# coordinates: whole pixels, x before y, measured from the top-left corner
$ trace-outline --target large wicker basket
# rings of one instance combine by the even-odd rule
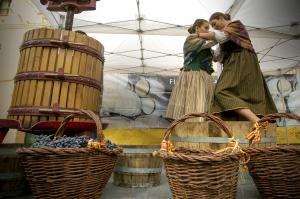
[[[248,166],[250,173],[253,178],[256,185],[263,198],[285,198],[283,199],[291,198],[296,199],[300,198],[300,146],[282,145],[283,146],[278,146],[263,148],[258,148],[250,147],[243,150],[251,156]],[[296,115],[284,113],[277,113],[273,114],[267,115],[261,119],[258,123],[274,120],[281,117],[285,117],[290,119],[294,119],[300,121],[300,117]]]
[[[239,163],[241,156],[241,152],[233,151],[229,152],[226,150],[222,150],[222,152],[214,152],[210,150],[190,149],[181,147],[172,151],[168,151],[165,146],[167,143],[167,148],[170,149],[169,137],[173,128],[178,124],[190,118],[199,117],[203,117],[214,122],[225,131],[230,139],[232,136],[225,124],[217,117],[203,113],[190,113],[177,120],[174,121],[166,131],[164,137],[162,144],[162,148],[159,152],[160,157],[162,157],[164,162],[170,188],[174,198],[194,199],[198,198],[205,199],[233,199],[236,197]]]
[[[17,153],[22,156],[22,160],[25,170],[27,178],[30,184],[31,189],[35,198],[46,199],[70,199],[79,198],[94,199],[100,196],[104,187],[111,175],[118,156],[121,152],[120,147],[112,150],[104,147],[99,149],[83,148],[21,148],[17,149]],[[104,141],[104,137],[99,117],[95,115],[92,111],[82,111],[96,121],[97,129],[97,133],[99,141]],[[67,122],[62,122],[63,127]],[[60,128],[56,134],[61,132]]]

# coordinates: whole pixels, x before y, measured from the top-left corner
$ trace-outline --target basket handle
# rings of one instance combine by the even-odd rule
[[[285,118],[297,120],[299,123],[300,121],[300,116],[296,115],[297,114],[285,113],[273,113],[275,114],[270,114],[266,115],[259,120],[258,122],[260,123],[264,122],[268,121],[267,122],[283,117]]]
[[[80,109],[80,113],[81,112],[88,116],[92,119],[93,119],[96,124],[97,132],[97,136],[99,140],[99,142],[104,142],[104,138],[105,139],[102,127],[102,124],[100,119],[93,111]],[[66,127],[68,122],[72,119],[74,118],[74,114],[72,114],[65,117],[60,126],[57,130],[54,136],[54,140],[57,137],[61,137]]]
[[[300,116],[294,114],[288,113],[273,113],[275,114],[270,114],[266,115],[256,122],[254,130],[247,134],[246,137],[249,141],[249,145],[251,145],[254,143],[259,143],[261,139],[260,130],[261,129],[266,129],[267,127],[268,122],[275,120],[282,117],[296,120],[300,122]]]
[[[74,118],[74,114],[73,114],[66,116],[59,127],[56,131],[54,135],[54,139],[55,141],[56,137],[60,137],[62,136],[65,129],[69,121]]]
[[[178,124],[183,122],[187,119],[198,117],[202,117],[214,122],[215,123],[226,133],[229,138],[232,138],[232,134],[229,130],[225,123],[219,118],[215,116],[211,115],[207,113],[189,113],[185,115],[178,119],[173,122],[172,123],[167,129],[164,135],[164,136],[163,140],[168,141],[169,139],[169,137],[172,131]]]

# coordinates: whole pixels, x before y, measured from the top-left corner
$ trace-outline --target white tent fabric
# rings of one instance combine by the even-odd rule
[[[101,0],[97,2],[97,11],[92,11],[84,12],[75,16],[74,26],[74,30],[82,30],[86,32],[91,36],[99,40],[105,46],[105,72],[118,73],[137,73],[176,74],[182,66],[183,60],[182,55],[182,49],[183,43],[187,34],[187,28],[198,18],[208,19],[212,13],[217,11],[224,12],[228,12],[232,15],[234,20],[239,19],[246,25],[249,32],[255,49],[258,55],[262,69],[265,74],[277,74],[279,70],[285,72],[296,67],[300,67],[300,40],[295,36],[300,34],[300,0],[226,0],[222,1],[218,0],[129,0]]]

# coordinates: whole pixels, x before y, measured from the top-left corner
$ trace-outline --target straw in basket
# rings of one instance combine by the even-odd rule
[[[248,164],[249,171],[259,191],[264,198],[281,198],[288,199],[286,198],[300,199],[300,146],[284,145],[281,146],[270,147],[264,148],[258,148],[250,147],[243,149],[243,150],[250,155],[250,160]],[[292,114],[284,113],[277,113],[264,116],[256,125],[256,129],[249,134],[252,139],[259,142],[259,132],[260,128],[264,126],[263,123],[270,121],[274,121],[275,119],[283,117],[300,121],[300,117],[296,115]]]
[[[236,197],[239,163],[242,152],[238,151],[237,140],[232,139],[232,135],[222,120],[214,116],[204,113],[190,113],[177,120],[174,121],[166,131],[162,143],[162,148],[158,153],[160,157],[162,157],[164,162],[170,188],[174,198],[194,199],[198,198],[217,199],[232,199]],[[216,123],[221,128],[222,128],[229,138],[229,142],[232,146],[217,152],[214,152],[210,150],[199,150],[183,148],[173,149],[172,145],[170,144],[169,137],[172,131],[176,125],[190,118],[194,118],[197,117],[203,117]]]
[[[101,194],[103,189],[111,175],[118,156],[121,152],[121,148],[109,149],[104,146],[98,149],[92,148],[21,148],[17,149],[17,153],[22,156],[22,160],[25,170],[27,178],[30,184],[31,189],[35,198],[48,199],[68,199],[80,198],[93,199],[99,197]],[[92,111],[80,110],[90,117],[96,122],[97,128],[97,135],[100,142],[104,143],[104,137],[100,120]],[[67,117],[55,134],[55,138],[61,136],[63,130],[67,123],[67,121],[72,117]]]

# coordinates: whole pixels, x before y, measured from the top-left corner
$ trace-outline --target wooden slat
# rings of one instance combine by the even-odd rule
[[[90,96],[89,100],[91,100],[91,104],[90,109],[94,111],[97,109],[96,92],[95,94],[96,90],[97,89],[91,88],[90,91]],[[91,72],[91,78],[97,80],[97,59],[96,57],[92,57],[92,61],[91,65],[92,63]],[[97,49],[98,45],[98,41],[97,43],[95,39],[94,42],[95,42],[94,44],[94,48]]]
[[[80,57],[80,52],[71,51],[69,50],[67,54],[67,60],[72,60],[70,63],[70,70],[68,69],[69,67],[67,61],[66,63],[66,67],[68,72],[72,74],[78,74],[79,65]],[[74,108],[75,104],[76,92],[76,83],[71,83],[69,84],[68,97],[67,104],[67,108]],[[72,41],[76,41],[74,42],[79,43],[81,39],[80,38],[82,37],[78,36],[78,33],[73,32],[71,33],[70,34],[69,39]]]
[[[19,81],[18,81],[14,83],[14,87],[12,99],[11,106],[15,106],[16,104],[17,99],[17,95],[19,91]]]
[[[77,84],[76,94],[75,101],[75,107],[76,109],[80,109],[82,108],[81,105],[83,94],[83,85],[81,84]],[[79,118],[76,117],[75,119],[74,117],[74,121],[79,121]]]
[[[26,68],[26,72],[33,71],[34,60],[36,51],[36,47],[31,47],[30,49],[29,56]],[[39,29],[34,29],[33,32],[32,39],[35,40],[33,39],[38,39],[39,33]]]
[[[91,110],[92,104],[90,103],[91,97],[91,87],[87,86],[84,86],[83,92],[83,96],[82,105],[83,109],[86,109]],[[86,68],[85,74],[84,76],[91,78],[92,78],[92,61],[93,57],[91,55],[87,55]],[[88,46],[93,48],[94,43],[94,39],[90,37],[88,39]]]
[[[60,52],[60,49],[58,48],[52,48],[50,51],[50,55],[49,64],[47,70],[48,71],[53,71],[53,72],[57,71],[57,66],[58,56]],[[58,98],[60,90],[60,83],[57,81],[53,81],[52,83],[51,96],[48,103],[48,106],[52,108],[53,104],[58,103]],[[56,29],[55,28],[54,33],[52,38],[55,40],[60,40],[61,36],[61,30]],[[49,120],[56,120],[56,117],[52,115],[49,115]],[[45,83],[48,84],[48,81]]]
[[[24,62],[26,49],[25,51],[24,49],[20,51],[20,55],[19,60],[17,72],[18,73],[22,71],[23,64]]]
[[[28,71],[27,70],[27,69],[29,58],[31,48],[26,48],[25,51],[24,59],[20,72]],[[34,30],[30,30],[28,34],[27,40],[31,40],[32,39]]]
[[[89,87],[89,93],[87,101],[88,105],[88,109],[91,110],[95,110],[96,108],[95,102],[94,99],[94,89],[93,87]]]
[[[24,83],[24,88],[22,94],[21,105],[24,106],[28,105],[27,103],[28,95],[29,97],[30,85],[30,80],[25,80]],[[28,117],[24,117],[23,123],[23,127],[28,128],[30,125],[30,116],[26,116]],[[26,118],[26,122],[25,120]]]
[[[36,47],[36,53],[34,59],[33,71],[45,71],[47,66],[47,64],[43,65],[41,64],[43,59],[48,59],[48,53],[46,58],[42,56],[44,52],[44,48],[42,47]],[[37,80],[36,87],[34,94],[33,106],[41,106],[42,102],[42,96],[44,91],[44,87],[45,81],[41,80]],[[45,38],[46,34],[46,28],[42,28],[40,29],[39,30],[38,39],[42,39]],[[32,116],[31,119],[31,126],[38,122],[39,120],[39,116]]]
[[[74,55],[74,50],[68,49],[67,49],[65,61],[64,68],[64,72],[67,73],[71,73],[72,66]],[[67,39],[71,42],[75,42],[75,32],[69,32],[69,39]]]
[[[55,48],[49,48],[47,47],[43,49],[43,55],[41,65],[41,71],[52,71],[54,70],[54,66],[56,62],[57,53],[57,49]],[[50,105],[52,93],[53,82],[51,81],[44,81],[44,86],[41,105],[43,106],[50,107]],[[55,37],[55,36],[59,38],[59,36],[57,32],[54,36],[55,31],[51,29],[47,29],[46,32],[46,38],[51,39]],[[40,120],[42,121],[47,120],[50,118],[47,116],[40,116]],[[49,67],[49,66],[51,62],[51,67]]]
[[[51,106],[53,106],[56,104],[60,105],[59,104],[60,99],[61,97],[63,101],[66,101],[67,94],[65,92],[62,96],[61,94],[61,90],[62,82],[60,81],[54,81],[51,103]],[[61,48],[59,48],[57,57],[57,61],[55,65],[55,71],[57,71],[57,73],[60,68],[64,69],[64,65],[65,59],[66,50]],[[63,40],[63,36],[68,36],[68,31],[62,30],[60,36],[60,40]],[[50,118],[50,120],[54,120],[59,119],[51,115]],[[58,118],[61,119],[63,118]]]
[[[59,107],[62,108],[67,108],[67,104],[69,100],[74,102],[74,99],[70,99],[70,91],[71,89],[74,93],[73,89],[74,85],[70,90],[70,85],[72,85],[68,82],[63,82],[61,88],[59,103]],[[72,68],[72,64],[73,60],[74,50],[68,49],[67,48],[65,55],[64,66],[64,73],[69,74],[71,73]],[[68,34],[68,41],[73,42],[75,41],[75,32],[69,32],[63,34]],[[58,120],[63,120],[63,117],[59,117]],[[74,95],[71,97],[75,97]],[[71,108],[73,108],[72,106]]]
[[[73,60],[71,72],[73,74],[78,74],[79,72],[79,66],[81,58],[81,52],[77,51],[74,51]],[[83,34],[77,33],[75,33],[75,43],[79,43],[82,44],[84,39],[82,35]]]
[[[36,87],[37,81],[35,80],[25,80],[25,89],[27,89],[26,86],[26,82],[29,82],[28,93],[26,93],[25,98],[26,102],[25,105],[28,106],[32,106],[33,104],[36,91]],[[28,60],[26,68],[26,72],[34,71],[33,70],[34,60],[36,51],[36,47],[31,47],[29,53]],[[23,125],[23,127],[28,128],[31,126],[31,116],[24,116]],[[39,33],[39,29],[34,29],[32,34],[32,38],[30,39],[38,39]],[[27,96],[27,100],[26,98]]]
[[[60,49],[58,48],[51,48],[50,53],[49,65],[48,66],[47,71],[54,71],[52,72],[56,71],[57,61],[58,54]],[[60,38],[61,30],[55,29],[54,32],[53,37],[51,37],[55,40],[59,40]]]
[[[34,59],[33,71],[39,71],[41,67],[42,53],[43,48],[41,47],[36,47],[36,53]],[[45,28],[40,28],[42,29],[39,29],[38,39],[42,39],[45,38],[46,30]]]
[[[86,86],[81,85],[77,84],[77,88],[76,95],[75,104],[76,108],[85,109],[86,105]],[[87,55],[86,53],[85,53],[81,53],[79,68],[79,75],[82,76],[86,76]],[[82,34],[82,44],[87,45],[88,45],[89,39],[90,38]],[[80,121],[84,121],[84,119],[83,118],[79,118]],[[77,97],[78,95],[78,99]]]
[[[91,109],[95,112],[97,112],[97,96],[96,98],[97,94],[97,89],[93,88],[91,89],[93,89],[92,92],[92,97],[93,109]]]
[[[24,81],[18,81],[19,85],[18,88],[19,86],[19,93],[18,91],[17,96],[16,99],[17,97],[16,104],[14,105],[19,106],[21,105],[22,94],[24,90]]]

